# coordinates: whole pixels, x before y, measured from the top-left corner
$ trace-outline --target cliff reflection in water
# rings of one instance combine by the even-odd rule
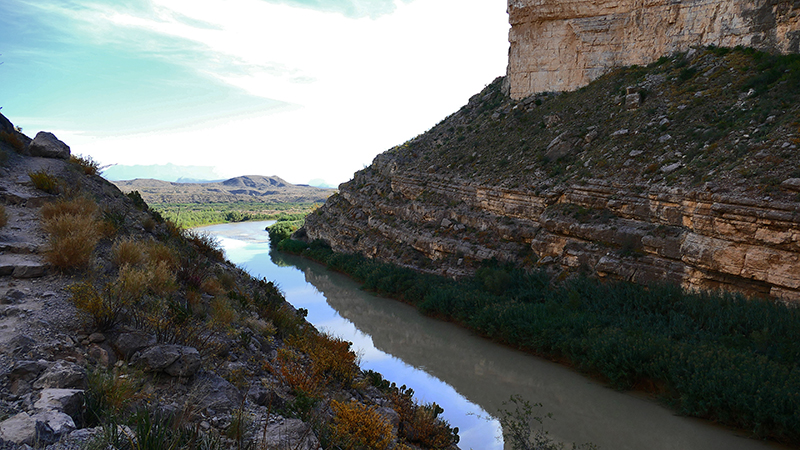
[[[615,391],[559,365],[493,343],[454,325],[422,316],[413,308],[400,302],[375,296],[359,290],[358,284],[305,259],[273,252],[273,261],[279,264],[290,264],[303,271],[306,280],[324,295],[329,305],[361,331],[371,337],[375,347],[446,382],[462,395],[485,410],[494,413],[503,407],[502,403],[517,394],[534,403],[542,403],[539,414],[553,413],[554,420],[545,420],[544,426],[554,438],[567,443],[593,442],[603,449],[701,449],[706,450],[757,449],[776,448],[771,445],[733,435],[730,431],[712,426],[703,421],[674,416],[671,412],[651,401]],[[392,373],[383,372],[391,380]]]

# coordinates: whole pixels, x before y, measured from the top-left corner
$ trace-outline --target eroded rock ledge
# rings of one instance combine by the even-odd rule
[[[602,276],[642,283],[665,280],[691,288],[736,290],[751,295],[769,296],[800,302],[800,206],[796,203],[763,203],[740,196],[714,193],[702,188],[691,190],[661,186],[622,186],[598,179],[542,191],[501,188],[438,175],[402,173],[390,154],[379,155],[371,167],[363,170],[321,209],[306,220],[307,238],[326,240],[336,251],[356,253],[449,276],[462,276],[472,273],[480,260],[495,258],[520,264],[563,270],[588,270]]]
[[[507,77],[510,96],[516,100],[538,92],[569,91],[585,85],[615,67],[649,63],[664,55],[687,50],[692,46],[714,45],[728,47],[743,46],[784,53],[800,51],[800,23],[798,19],[798,2],[791,0],[750,1],[724,0],[647,0],[643,1],[509,0],[508,7],[511,29],[509,36],[510,50]]]

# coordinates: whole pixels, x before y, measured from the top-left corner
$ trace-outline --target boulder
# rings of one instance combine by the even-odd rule
[[[132,331],[119,334],[113,343],[115,349],[123,358],[128,359],[137,352],[146,348],[151,347],[157,344],[156,336],[139,331]]]
[[[316,450],[320,447],[320,443],[314,433],[309,429],[309,425],[298,419],[281,419],[276,422],[268,424],[263,431],[263,444],[265,448],[290,448],[300,450]]]
[[[136,353],[131,359],[131,363],[138,366],[149,372],[163,372],[175,377],[189,377],[195,374],[200,367],[201,361],[199,353],[195,348],[177,345],[157,345]]]
[[[51,444],[57,442],[76,429],[75,423],[72,417],[60,411],[44,411],[31,416],[36,422],[36,435],[37,441],[41,444]]]
[[[41,360],[35,361],[23,360],[16,362],[8,376],[10,381],[22,380],[27,381],[32,381],[38,377],[49,365],[47,361]]]
[[[6,441],[21,445],[36,445],[36,425],[37,421],[25,412],[21,412],[0,423],[0,442]]]
[[[33,387],[37,389],[49,388],[66,389],[82,389],[86,387],[87,381],[87,375],[84,368],[76,364],[66,361],[60,360],[51,366],[34,382]]]
[[[41,131],[36,136],[29,145],[28,150],[31,156],[36,156],[49,158],[66,159],[70,159],[70,149],[68,145],[61,141],[54,135],[52,133]]]
[[[191,395],[198,398],[197,408],[201,410],[212,410],[216,413],[231,411],[239,407],[242,401],[242,395],[236,387],[223,378],[215,374],[207,373],[202,373],[197,376],[192,388]]]
[[[59,411],[64,413],[75,419],[80,417],[85,395],[83,390],[71,389],[43,389],[40,393],[39,399],[34,403],[34,408],[38,411]]]

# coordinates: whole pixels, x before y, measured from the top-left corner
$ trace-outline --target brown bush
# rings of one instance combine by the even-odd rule
[[[377,450],[387,449],[393,439],[392,426],[386,418],[376,411],[376,407],[363,405],[357,402],[342,403],[332,399],[331,406],[335,414],[332,426],[332,440],[336,443],[337,447],[346,450],[360,449],[365,448]]]
[[[119,267],[126,265],[137,267],[144,263],[146,256],[142,247],[141,243],[129,237],[117,239],[112,248],[112,261]]]
[[[60,270],[68,270],[86,267],[90,261],[94,250],[100,238],[98,220],[93,216],[62,214],[43,221],[43,228],[50,235],[48,251],[45,256],[47,261]]]
[[[175,274],[166,261],[158,261],[154,266],[152,263],[147,266],[150,273],[149,288],[154,295],[165,296],[171,294],[177,290],[177,284]]]
[[[0,205],[0,228],[5,227],[7,224],[8,220],[8,216],[4,205]]]
[[[457,428],[451,428],[448,423],[439,417],[444,410],[436,404],[418,405],[413,398],[413,390],[402,387],[391,390],[389,397],[393,404],[393,408],[400,417],[400,426],[399,435],[405,438],[410,442],[416,443],[426,448],[445,448],[457,443],[459,439]]]
[[[44,220],[50,219],[56,216],[69,214],[74,215],[80,215],[93,216],[97,215],[99,209],[96,202],[86,197],[79,196],[67,199],[60,199],[56,201],[47,203],[43,205],[40,212]]]
[[[277,349],[278,355],[271,363],[265,363],[265,368],[280,378],[283,382],[291,387],[296,393],[301,392],[311,398],[317,399],[321,398],[325,383],[321,375],[315,371],[311,365],[299,354],[286,347]]]
[[[12,132],[2,131],[0,134],[0,141],[7,143],[10,146],[19,153],[23,153],[25,149],[25,145],[21,138],[16,134]]]
[[[175,270],[179,264],[179,259],[174,250],[167,245],[161,242],[149,240],[143,244],[144,250],[147,256],[149,265],[156,266],[160,263],[164,263],[171,270]]]

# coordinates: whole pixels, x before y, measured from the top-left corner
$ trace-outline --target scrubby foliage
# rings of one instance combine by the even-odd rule
[[[0,131],[0,142],[3,142],[7,144],[18,153],[22,153],[25,149],[25,145],[23,141],[16,133],[4,131]]]
[[[319,203],[300,203],[266,204],[262,202],[235,202],[231,203],[209,203],[173,204],[169,203],[153,204],[152,208],[166,219],[171,220],[183,227],[195,227],[212,224],[261,220],[280,220],[290,217],[296,217],[291,220],[299,220],[318,207]]]
[[[58,194],[60,191],[63,183],[55,176],[44,170],[37,171],[28,173],[30,179],[34,186],[38,189],[51,194]]]
[[[274,245],[289,237],[298,229],[303,225],[306,214],[289,214],[280,216],[277,220],[276,223],[268,227],[267,230],[269,234],[271,245]]]
[[[46,254],[47,261],[60,270],[67,271],[85,268],[89,265],[95,248],[101,237],[101,224],[97,215],[98,207],[93,201],[85,197],[77,197],[70,199],[63,199],[44,205],[41,210],[43,228],[49,235],[49,248]]]
[[[70,157],[70,162],[78,167],[84,174],[89,175],[97,175],[100,170],[100,164],[92,159],[90,156],[72,155]]]
[[[686,292],[675,286],[663,285],[642,286],[577,278],[554,284],[546,274],[489,263],[474,278],[455,281],[373,261],[356,255],[336,254],[322,243],[306,243],[287,240],[278,245],[280,249],[301,254],[325,263],[332,269],[346,273],[363,282],[365,288],[415,304],[424,313],[458,322],[488,337],[535,353],[568,360],[578,368],[597,375],[619,389],[642,388],[657,394],[684,414],[703,417],[750,430],[756,435],[793,443],[800,442],[800,373],[796,368],[800,355],[800,344],[794,337],[800,334],[800,309],[771,301],[745,298],[731,293]]]
[[[392,426],[386,418],[376,411],[374,406],[368,407],[357,402],[344,403],[333,400],[331,406],[335,414],[332,427],[332,439],[337,447],[343,450],[352,450],[364,448],[378,450],[387,449],[392,439]]]

